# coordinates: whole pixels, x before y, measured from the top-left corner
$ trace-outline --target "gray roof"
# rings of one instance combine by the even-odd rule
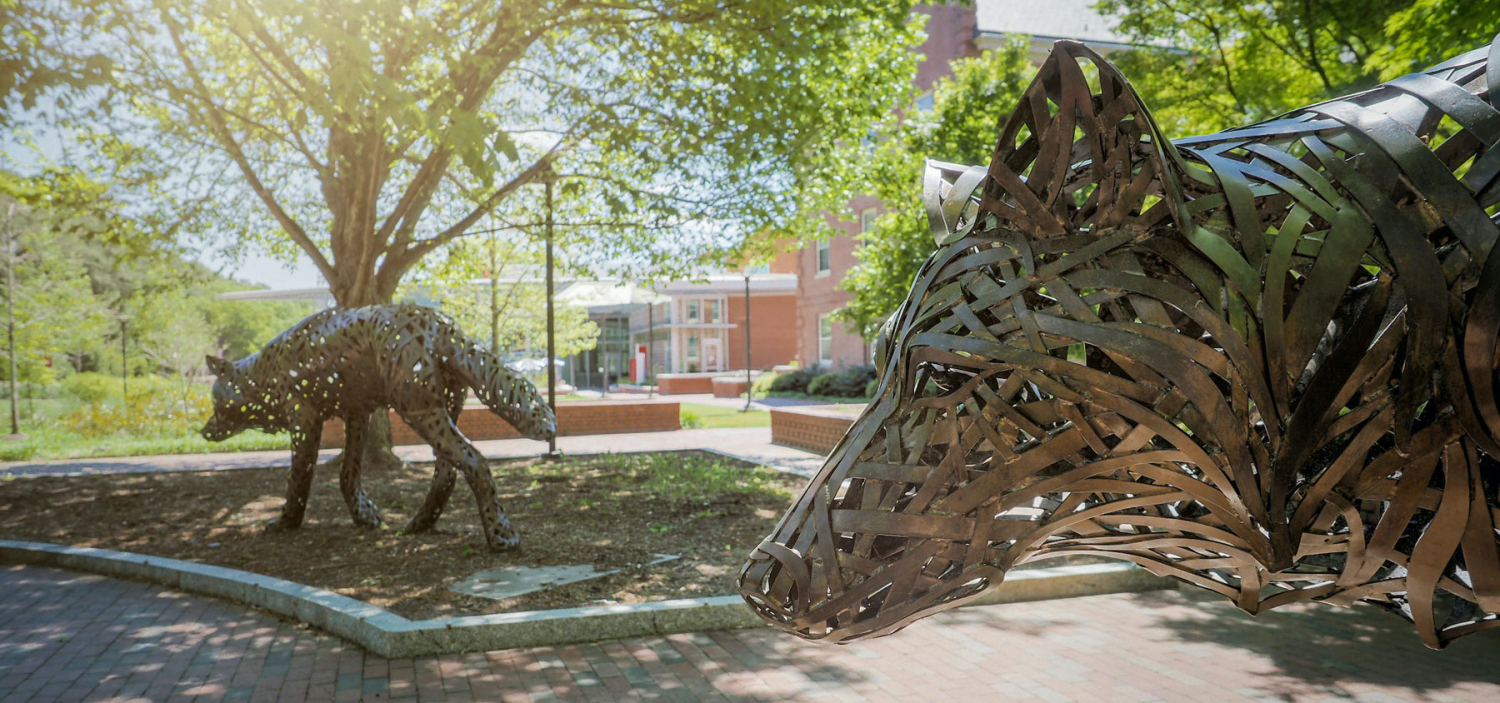
[[[976,19],[976,34],[1025,35],[1043,39],[1068,39],[1107,44],[1130,44],[1129,37],[1116,31],[1117,19],[1103,17],[1092,7],[1098,0],[977,0],[974,4]]]

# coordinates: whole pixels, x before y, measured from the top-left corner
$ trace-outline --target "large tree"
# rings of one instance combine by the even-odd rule
[[[525,188],[549,176],[572,186],[560,193],[581,216],[570,231],[594,234],[600,257],[654,269],[687,268],[698,253],[729,243],[724,234],[797,224],[792,187],[799,173],[840,139],[856,139],[892,105],[911,75],[909,3],[892,0],[797,2],[786,0],[533,0],[490,2],[163,0],[56,0],[65,4],[46,15],[62,18],[49,35],[52,54],[77,64],[81,56],[105,56],[111,62],[113,117],[91,114],[165,149],[197,186],[214,185],[214,227],[248,232],[276,251],[306,257],[324,274],[341,306],[389,302],[402,278],[423,256],[466,234],[492,213],[540,232],[538,194]]]
[[[590,239],[594,262],[637,275],[683,272],[748,231],[802,228],[795,185],[842,142],[857,141],[903,92],[914,72],[910,3],[903,0],[523,0],[502,3],[483,0],[263,0],[42,0],[33,14],[46,24],[42,66],[79,66],[103,58],[109,63],[110,90],[80,93],[106,102],[85,114],[178,166],[174,202],[214,203],[197,211],[198,230],[219,230],[316,265],[343,307],[390,302],[402,278],[426,255],[468,234],[487,217],[541,236],[542,208],[535,184],[553,180],[568,222],[565,235]]]

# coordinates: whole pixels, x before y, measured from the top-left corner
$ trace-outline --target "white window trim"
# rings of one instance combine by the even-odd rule
[[[858,222],[861,235],[868,232],[874,227],[866,227],[866,215],[870,216],[870,223],[872,226],[879,215],[878,208],[873,206],[859,210],[858,217]]]
[[[831,241],[828,239],[820,239],[815,246],[815,265],[816,277],[825,277],[831,275]],[[828,268],[822,268],[822,254],[825,250],[828,255]]]
[[[823,313],[818,316],[818,364],[825,366],[832,366],[833,356],[833,322],[831,318],[832,313]],[[826,338],[822,335],[825,322],[827,323],[828,331],[828,335]],[[824,354],[824,340],[826,339],[827,355]]]

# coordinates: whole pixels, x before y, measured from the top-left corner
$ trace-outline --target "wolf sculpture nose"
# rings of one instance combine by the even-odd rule
[[[740,574],[740,594],[756,613],[774,627],[808,639],[818,639],[822,636],[815,628],[812,632],[800,620],[807,611],[811,585],[811,577],[808,565],[801,555],[789,547],[767,540],[754,549]]]

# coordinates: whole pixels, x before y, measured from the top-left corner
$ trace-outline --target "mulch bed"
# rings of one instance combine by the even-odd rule
[[[12,479],[0,481],[0,537],[121,550],[237,568],[332,590],[382,607],[412,619],[732,594],[739,565],[785,510],[806,481],[704,453],[601,456],[542,463],[534,459],[491,462],[506,510],[523,539],[520,549],[502,554],[485,551],[472,496],[461,478],[436,532],[399,536],[396,531],[425,495],[432,473],[430,465],[367,472],[364,487],[382,509],[390,528],[362,531],[351,524],[332,471],[319,470],[303,528],[289,533],[263,534],[262,524],[280,513],[287,475],[284,469]],[[623,569],[615,575],[498,601],[451,592],[450,585],[479,570],[507,565],[583,564]],[[678,561],[645,567],[654,552],[682,555]]]

